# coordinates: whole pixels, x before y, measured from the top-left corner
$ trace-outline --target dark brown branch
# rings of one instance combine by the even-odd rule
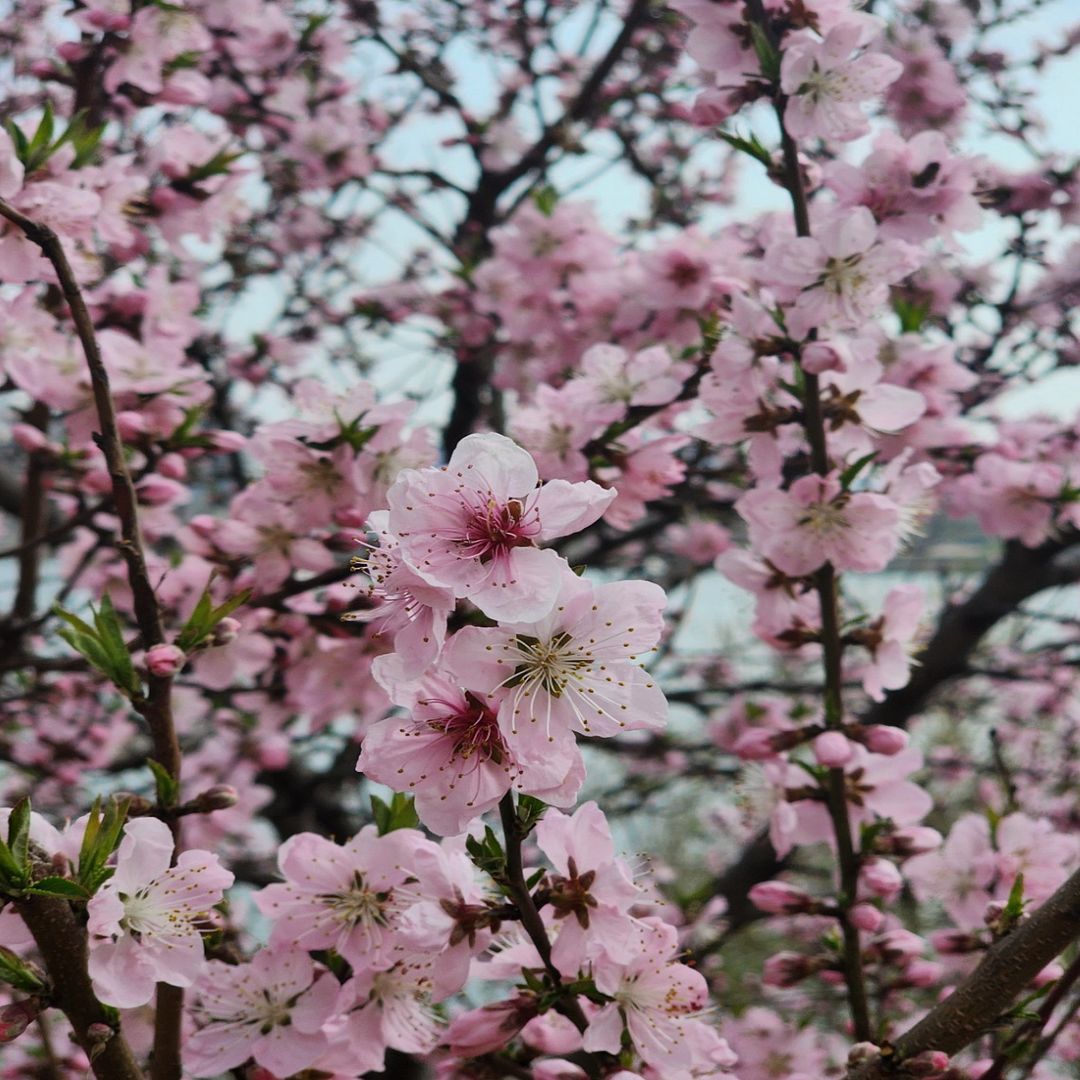
[[[1009,933],[989,950],[973,973],[947,998],[933,1009],[916,1025],[894,1041],[891,1054],[884,1058],[875,1059],[850,1071],[847,1080],[884,1080],[896,1076],[896,1064],[926,1051],[934,1050],[953,1055],[974,1041],[1005,1013],[1012,1002],[1040,971],[1080,936],[1080,875],[1080,871],[1068,879],[1030,919]]]
[[[143,1074],[122,1034],[112,1029],[106,1011],[95,996],[88,972],[88,948],[85,930],[78,924],[70,904],[64,900],[40,896],[26,896],[15,901],[15,906],[36,941],[53,987],[52,1000],[65,1014],[72,1026],[75,1040],[88,1055],[94,1075],[100,1080],[143,1080]],[[102,1038],[94,1037],[100,1031]]]
[[[53,268],[72,317],[88,367],[100,431],[97,438],[110,477],[115,510],[120,523],[121,539],[116,544],[125,559],[136,619],[145,649],[166,642],[158,601],[150,580],[138,518],[136,492],[127,466],[117,422],[108,373],[101,354],[92,319],[60,239],[52,229],[30,219],[0,199],[0,214],[23,232],[40,249]],[[180,779],[181,755],[172,714],[172,679],[160,677],[148,672],[148,696],[138,707],[151,733],[154,757],[176,781]],[[153,1080],[180,1080],[179,1044],[183,991],[159,992],[152,1071]],[[41,940],[35,935],[39,948],[45,948]],[[117,1072],[111,1080],[121,1080]]]

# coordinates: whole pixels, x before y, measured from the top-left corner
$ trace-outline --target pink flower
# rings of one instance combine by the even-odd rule
[[[496,805],[510,787],[560,805],[572,803],[584,778],[584,769],[576,755],[568,773],[563,763],[546,755],[535,760],[516,756],[500,729],[495,713],[481,700],[439,675],[427,676],[410,707],[411,718],[392,717],[373,726],[364,736],[357,770],[398,791],[415,792],[415,806],[422,823],[441,835],[458,835],[469,823]]]
[[[797,287],[801,290],[787,316],[788,330],[800,339],[813,327],[834,326],[840,328],[858,328],[877,314],[887,301],[889,284],[899,281],[918,268],[919,256],[916,250],[903,242],[892,240],[878,241],[876,224],[870,211],[863,206],[835,216],[815,229],[813,236],[782,240],[769,247],[766,261],[773,279],[780,284]]]
[[[844,492],[835,474],[824,476],[803,476],[786,491],[775,489],[754,489],[742,495],[735,507],[749,525],[750,539],[756,550],[786,574],[799,577],[809,574],[828,561],[838,570],[873,572],[883,570],[897,550],[900,516],[897,506],[885,496],[862,492]]]
[[[699,1022],[694,1018],[706,1007],[708,1000],[707,984],[699,971],[673,961],[678,938],[673,927],[654,918],[639,922],[636,934],[629,944],[635,957],[628,963],[620,963],[604,958],[594,962],[594,980],[598,989],[614,999],[593,1016],[584,1037],[584,1050],[619,1053],[624,1029],[644,1062],[666,1075],[690,1069],[695,1059],[695,1041],[690,1028]]]
[[[387,970],[407,953],[411,944],[400,935],[400,920],[407,908],[422,897],[412,867],[414,852],[432,844],[415,830],[400,829],[380,837],[374,826],[367,826],[344,846],[310,833],[293,834],[279,849],[278,866],[286,882],[267,886],[253,897],[259,910],[274,923],[269,944],[310,949],[333,948],[358,970]]]
[[[233,965],[211,960],[197,986],[197,999],[192,1011],[199,1027],[184,1045],[184,1063],[194,1077],[214,1077],[240,1066],[249,1058],[278,1077],[288,1077],[313,1065],[328,1047],[327,1037],[320,1030],[332,1013],[340,990],[336,979],[327,974],[317,979],[315,965],[306,953],[290,949],[262,949],[249,964]]]
[[[331,1070],[349,1077],[384,1070],[386,1048],[416,1055],[427,1055],[437,1046],[444,1032],[443,1021],[431,1004],[430,961],[400,962],[387,971],[364,972],[351,979],[342,987],[336,1008],[339,1013],[349,1009],[343,1025],[334,1024],[334,1046],[316,1063],[319,1070]]]
[[[875,21],[860,17],[837,23],[820,43],[807,35],[785,48],[781,69],[781,89],[789,98],[784,116],[785,126],[793,137],[847,141],[858,138],[869,131],[869,124],[861,108],[900,76],[903,68],[897,61],[881,53],[851,54],[867,44],[876,28]]]
[[[667,716],[666,699],[652,678],[633,660],[656,647],[663,629],[662,609],[667,601],[660,587],[648,582],[634,581],[594,585],[571,574],[564,577],[554,610],[542,621],[506,623],[497,628],[464,627],[446,646],[446,663],[469,688],[499,703],[497,718],[514,753],[525,757],[574,756],[572,731],[595,737],[607,737],[629,730],[662,728]]]
[[[632,939],[635,921],[627,913],[641,893],[625,864],[614,856],[614,845],[606,818],[595,802],[586,802],[571,817],[549,809],[536,828],[536,844],[553,864],[558,874],[548,876],[549,901],[559,928],[552,951],[552,961],[563,975],[574,978],[587,961],[602,953],[614,961],[627,962],[634,955],[628,944]]]
[[[908,683],[911,660],[911,643],[917,633],[925,604],[923,590],[917,585],[900,585],[891,590],[884,600],[882,615],[862,631],[863,643],[871,654],[871,660],[859,670],[864,689],[876,701],[884,700],[884,690],[899,689]]]
[[[469,435],[459,443],[445,469],[405,470],[388,492],[390,529],[398,538],[404,560],[428,583],[452,589],[457,597],[467,597],[492,618],[538,619],[550,612],[567,566],[555,551],[538,549],[535,544],[579,531],[599,518],[615,496],[591,481],[573,484],[556,479],[537,489],[538,473],[530,455],[502,435]]]
[[[188,850],[180,854],[174,867],[169,866],[174,845],[169,828],[156,818],[144,817],[127,822],[118,852],[116,872],[88,902],[90,949],[89,970],[99,999],[120,1008],[133,1008],[151,1001],[158,981],[181,987],[190,986],[205,968],[202,926],[235,877],[220,866],[217,856],[204,851]]]

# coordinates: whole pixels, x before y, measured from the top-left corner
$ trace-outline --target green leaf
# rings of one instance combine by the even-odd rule
[[[102,813],[100,799],[96,800],[90,812],[79,858],[77,880],[91,895],[112,873],[112,869],[106,865],[109,858],[118,845],[126,819],[130,800],[112,797],[106,802]]]
[[[517,827],[519,836],[522,840],[529,835],[543,816],[547,809],[547,805],[537,798],[527,795],[520,795],[517,804]]]
[[[0,840],[0,889],[7,891],[21,891],[25,885],[27,876],[16,859],[5,841]]]
[[[506,857],[499,839],[490,826],[485,826],[485,832],[482,839],[471,835],[466,838],[466,850],[473,863],[482,871],[488,874],[497,882],[501,882],[505,879]]]
[[[901,331],[905,333],[916,333],[921,331],[926,319],[930,312],[930,305],[926,302],[919,303],[902,297],[897,297],[893,303],[893,308],[900,322]]]
[[[54,117],[51,102],[46,101],[42,117],[34,134],[28,145],[24,165],[27,173],[32,173],[42,166],[55,148],[52,144],[54,129]]]
[[[23,796],[13,807],[10,814],[8,828],[7,846],[15,862],[25,877],[29,872],[29,845],[30,803],[29,798]]]
[[[154,778],[158,804],[164,807],[174,807],[178,801],[180,785],[179,781],[171,776],[167,769],[154,759],[150,758],[146,762]]]
[[[19,126],[15,124],[13,120],[8,119],[5,123],[5,127],[13,142],[17,156],[21,162],[25,163],[28,149],[28,141],[25,135]]]
[[[77,900],[87,900],[90,895],[86,889],[75,881],[66,878],[55,876],[51,876],[35,881],[26,891],[33,894],[60,897]]]
[[[0,947],[0,980],[19,990],[32,994],[39,994],[48,988],[44,979],[36,969],[7,948]]]
[[[214,608],[210,592],[213,576],[211,576],[191,615],[176,640],[176,645],[185,652],[190,652],[204,644],[217,624],[250,599],[253,590],[245,589]]]
[[[1024,873],[1018,873],[1010,890],[1009,896],[1001,916],[1001,922],[1003,926],[1010,926],[1016,923],[1023,915],[1024,901]]]
[[[370,798],[373,815],[380,836],[404,828],[416,828],[419,824],[419,819],[416,813],[412,796],[394,793],[389,804],[373,794]]]
[[[769,39],[761,25],[751,21],[749,25],[753,47],[758,58],[761,72],[765,77],[771,81],[778,79],[780,70],[780,55]]]
[[[124,639],[121,624],[108,592],[103,595],[99,610],[94,612],[95,626],[110,663],[110,676],[116,685],[130,694],[137,696],[142,694],[142,682],[135,670],[128,647]]]
[[[550,217],[556,208],[559,197],[557,190],[550,185],[543,185],[535,190],[532,194],[532,200],[537,208],[546,217]]]
[[[848,490],[861,471],[879,455],[879,450],[874,450],[855,461],[842,472],[840,478],[841,485],[844,490]]]
[[[718,132],[720,138],[736,149],[757,160],[768,168],[772,165],[772,157],[766,147],[751,133],[749,140],[740,136],[723,132]]]

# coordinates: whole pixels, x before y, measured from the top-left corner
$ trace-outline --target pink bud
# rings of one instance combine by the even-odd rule
[[[829,370],[845,371],[847,366],[839,350],[833,345],[826,342],[813,342],[803,347],[801,354],[801,363],[804,370],[809,373],[819,375]]]
[[[935,949],[939,954],[948,955],[969,953],[982,947],[981,938],[976,934],[955,929],[934,931],[930,936],[930,940]]]
[[[247,443],[247,438],[238,432],[223,430],[216,430],[209,433],[209,438],[216,450],[223,452],[230,453],[242,451]]]
[[[884,923],[884,916],[880,910],[871,904],[867,903],[861,903],[854,906],[849,913],[849,918],[852,924],[860,930],[870,933],[876,933]]]
[[[904,981],[911,986],[921,988],[926,988],[936,985],[940,980],[944,972],[944,965],[934,961],[918,958],[906,966],[904,970]]]
[[[147,432],[146,418],[136,411],[125,410],[117,413],[116,420],[119,433],[122,439],[127,442],[133,441],[141,435]]]
[[[908,826],[894,831],[891,835],[882,835],[876,842],[876,848],[883,853],[906,857],[937,850],[943,844],[943,838],[937,830],[924,826]]]
[[[815,966],[809,957],[794,952],[784,951],[769,957],[764,963],[762,973],[762,981],[764,985],[779,987],[792,987],[813,972]]]
[[[208,813],[218,810],[227,809],[237,805],[240,796],[234,786],[223,784],[218,784],[201,793],[192,800],[190,805],[195,812],[202,813]]]
[[[850,761],[853,755],[853,747],[847,738],[840,731],[826,731],[815,738],[812,745],[815,757],[819,764],[832,768],[842,767]]]
[[[909,735],[903,729],[888,725],[871,725],[863,730],[860,741],[872,752],[890,756],[899,753],[907,747],[909,740]]]
[[[183,457],[176,453],[167,453],[157,462],[157,472],[161,475],[175,481],[184,480],[187,474],[187,465]]]
[[[146,665],[151,674],[160,678],[170,678],[175,676],[183,667],[186,661],[186,655],[181,649],[174,645],[168,644],[160,644],[151,647],[146,653]]]
[[[949,1068],[949,1057],[942,1051],[927,1051],[903,1061],[903,1071],[907,1076],[931,1078],[939,1076]]]
[[[80,43],[72,41],[62,42],[56,46],[56,52],[64,61],[70,64],[79,62],[86,57],[86,50]]]
[[[216,531],[219,524],[218,519],[210,515],[204,514],[199,514],[191,518],[188,524],[191,529],[202,539],[211,539]]]
[[[154,506],[164,506],[182,500],[187,494],[187,489],[181,484],[164,476],[150,475],[141,480],[136,486],[136,491],[140,504]]]
[[[41,1002],[36,998],[29,998],[12,1003],[0,1008],[0,1044],[11,1042],[18,1038],[37,1017],[41,1010]]]
[[[17,423],[12,426],[11,433],[14,441],[20,448],[29,453],[46,449],[49,445],[48,439],[44,432],[32,425],[24,423]]]
[[[867,861],[862,867],[859,880],[861,885],[874,895],[890,900],[896,897],[903,887],[903,881],[899,871],[894,864],[883,858],[874,858]]]
[[[368,516],[368,511],[360,508],[342,508],[334,511],[333,516],[334,522],[338,525],[345,528],[363,528]]]
[[[741,759],[750,761],[763,760],[775,757],[777,753],[772,742],[773,733],[763,728],[755,728],[744,732],[735,740],[732,750]]]
[[[1062,965],[1056,961],[1052,962],[1039,971],[1037,975],[1032,979],[1032,984],[1038,987],[1054,982],[1060,979],[1064,973]]]
[[[769,914],[793,914],[807,912],[814,906],[814,900],[810,895],[803,891],[780,881],[768,881],[754,885],[749,891],[749,898],[756,907]]]
[[[112,482],[108,473],[102,469],[91,469],[83,476],[82,485],[83,490],[94,494],[106,494],[112,490]]]

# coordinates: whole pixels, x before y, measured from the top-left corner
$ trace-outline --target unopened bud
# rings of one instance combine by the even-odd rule
[[[860,884],[873,895],[888,899],[895,898],[903,888],[903,880],[899,871],[894,864],[883,858],[874,858],[866,861],[861,869],[859,879]]]
[[[871,725],[861,729],[861,731],[852,733],[852,737],[856,739],[872,752],[889,756],[897,754],[907,747],[909,740],[908,734],[900,728],[889,725]]]
[[[924,826],[908,826],[889,833],[882,833],[875,840],[874,847],[877,852],[902,857],[908,857],[937,850],[943,844],[943,838],[937,830]]]
[[[41,1011],[41,1000],[32,997],[12,1003],[0,1008],[0,1044],[11,1042],[20,1036],[32,1022],[36,1020]]]
[[[220,784],[212,787],[201,793],[190,802],[189,806],[194,813],[207,813],[232,807],[236,805],[239,800],[238,790],[230,785]]]
[[[818,763],[829,768],[841,768],[851,760],[854,752],[852,745],[842,732],[836,731],[826,731],[819,735],[813,742],[813,752]]]
[[[878,908],[868,903],[861,903],[854,906],[849,913],[849,921],[860,930],[870,933],[875,933],[880,930],[884,922],[884,915]]]
[[[172,678],[183,668],[187,656],[181,649],[174,645],[166,644],[160,644],[151,647],[146,653],[146,665],[151,674],[160,678]]]
[[[762,981],[763,985],[785,988],[794,986],[808,976],[822,969],[822,964],[818,959],[785,950],[768,958],[764,963],[762,973]]]
[[[876,1059],[880,1053],[879,1048],[874,1044],[870,1042],[858,1042],[850,1048],[848,1056],[848,1064],[852,1066]]]
[[[949,1056],[941,1051],[927,1051],[907,1059],[902,1064],[902,1073],[907,1076],[928,1078],[941,1076],[949,1067]]]
[[[954,929],[934,931],[930,936],[930,941],[934,948],[939,954],[946,955],[964,954],[976,951],[984,947],[984,943],[978,934]]]
[[[810,895],[803,891],[780,881],[767,881],[753,886],[749,891],[749,899],[760,910],[770,914],[795,914],[808,912],[814,907],[815,901]]]

